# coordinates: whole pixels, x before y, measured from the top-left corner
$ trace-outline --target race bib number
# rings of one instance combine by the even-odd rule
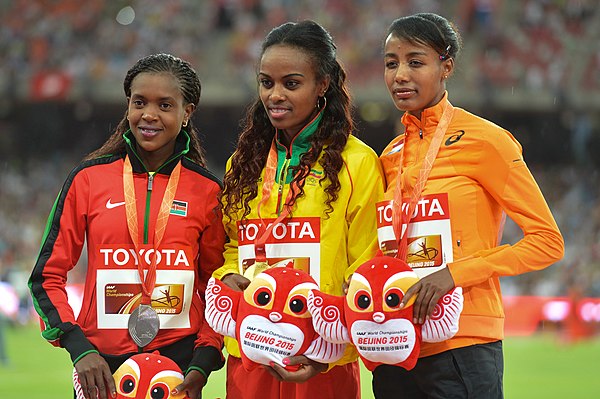
[[[452,237],[447,193],[423,196],[417,203],[407,230],[407,238],[408,246],[406,262],[421,277],[432,273],[446,266],[446,264],[453,261]],[[398,249],[397,240],[392,223],[393,217],[393,199],[377,203],[378,240],[380,248],[384,255],[391,256],[396,256]],[[407,212],[407,202],[404,202],[402,211]]]
[[[314,217],[312,218],[289,218],[282,221],[273,227],[272,233],[265,243],[266,262],[256,262],[255,247],[254,243],[260,231],[261,223],[259,219],[251,219],[242,224],[238,222],[238,237],[239,273],[252,280],[257,274],[269,267],[289,267],[301,270],[311,275],[319,285],[320,279],[320,218]],[[268,225],[275,219],[265,219],[264,222]]]

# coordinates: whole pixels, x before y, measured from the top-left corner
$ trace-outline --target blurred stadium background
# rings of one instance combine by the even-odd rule
[[[255,65],[261,41],[271,28],[289,20],[314,19],[329,29],[338,45],[338,56],[348,70],[358,124],[357,135],[379,152],[399,131],[399,112],[392,105],[383,83],[382,40],[388,25],[396,17],[422,11],[437,12],[454,21],[464,38],[464,49],[457,63],[459,69],[449,84],[450,99],[456,105],[486,117],[511,131],[524,147],[524,156],[547,198],[567,243],[565,259],[543,271],[502,280],[507,309],[507,335],[531,335],[543,329],[573,339],[594,337],[600,329],[600,4],[597,0],[206,0],[136,1],[108,0],[0,0],[0,375],[2,358],[2,325],[17,328],[34,322],[26,282],[36,257],[46,218],[68,171],[86,154],[100,145],[112,131],[126,110],[122,82],[127,69],[140,57],[154,52],[169,52],[192,62],[204,83],[201,104],[195,116],[208,156],[210,169],[220,177],[237,138],[239,119],[256,92]],[[503,241],[512,243],[521,237],[518,227],[508,222]],[[86,265],[83,260],[71,277],[72,282],[82,281]]]

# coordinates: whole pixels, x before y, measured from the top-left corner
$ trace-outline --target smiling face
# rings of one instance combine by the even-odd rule
[[[445,91],[445,80],[451,73],[453,69],[453,58],[441,61],[440,56],[432,47],[398,38],[390,34],[385,43],[384,58],[385,66],[384,79],[396,107],[402,111],[407,111],[419,118],[423,110],[436,104],[442,99]]]
[[[184,123],[188,121],[194,108],[194,104],[185,104],[178,82],[174,76],[168,73],[151,73],[146,72],[136,75],[131,84],[131,95],[128,99],[128,119],[130,127],[138,145],[137,150],[149,171],[154,171],[164,163],[173,153],[176,139]]]
[[[329,80],[325,78],[318,79],[316,73],[314,65],[308,54],[298,48],[282,45],[275,45],[266,49],[261,59],[258,77],[259,87],[259,96],[271,122],[274,127],[283,131],[289,141],[318,113],[316,105],[319,96],[323,96],[328,86]]]

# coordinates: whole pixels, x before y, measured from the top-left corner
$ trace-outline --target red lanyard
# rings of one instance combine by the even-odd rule
[[[142,304],[150,305],[151,301],[151,296],[156,280],[157,256],[154,252],[152,262],[149,266],[146,278],[144,278],[144,268],[140,253],[140,249],[135,190],[131,163],[128,156],[126,156],[123,169],[123,179],[125,198],[125,202],[128,230],[138,256],[138,271],[140,279],[142,283]],[[179,180],[181,168],[181,162],[178,162],[170,176],[161,204],[156,223],[155,231],[152,244],[155,251],[157,250],[163,238],[175,194]]]
[[[270,197],[275,181],[275,177],[277,170],[277,150],[274,138],[273,140],[266,163],[263,181],[262,197],[257,207],[257,213],[261,223],[261,232],[257,237],[255,241],[255,260],[258,262],[266,262],[266,252],[265,245],[267,240],[270,236],[274,227],[290,214],[290,201],[293,195],[298,192],[298,185],[294,180],[290,184],[290,189],[286,198],[284,206],[279,216],[268,226],[266,226],[260,212],[261,207],[267,203]]]
[[[406,140],[401,151],[397,175],[396,188],[394,193],[393,212],[393,226],[395,235],[398,242],[398,252],[396,256],[400,259],[406,260],[408,245],[407,229],[418,201],[419,200],[432,168],[434,162],[437,155],[443,138],[453,115],[454,107],[448,102],[447,102],[430,144],[427,152],[422,164],[417,181],[410,196],[407,212],[402,212],[404,198],[402,188],[401,181],[404,153],[407,145]]]

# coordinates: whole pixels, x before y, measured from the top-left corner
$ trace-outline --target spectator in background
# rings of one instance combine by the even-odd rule
[[[126,115],[103,146],[89,155],[68,177],[54,205],[43,237],[41,250],[29,281],[34,304],[44,324],[42,335],[53,344],[64,348],[70,353],[78,378],[76,389],[80,386],[86,399],[114,397],[117,390],[112,375],[123,362],[136,353],[157,351],[176,362],[186,374],[185,381],[174,389],[198,399],[211,371],[222,367],[222,337],[205,327],[203,296],[206,283],[213,271],[222,264],[225,235],[217,207],[220,183],[205,167],[203,151],[191,118],[200,98],[200,81],[189,63],[171,55],[157,54],[141,58],[126,74],[124,88],[128,104]],[[76,319],[68,303],[65,290],[68,272],[75,267],[82,251],[87,242],[88,266],[81,311]]]
[[[281,259],[294,258],[294,266],[311,274],[325,293],[343,295],[343,285],[355,268],[373,256],[376,250],[375,202],[384,192],[380,166],[374,151],[352,135],[354,129],[345,72],[336,57],[336,48],[331,35],[322,27],[311,20],[297,23],[286,23],[272,30],[263,42],[258,74],[258,99],[250,106],[234,153],[227,164],[222,199],[226,232],[230,239],[225,248],[225,265],[213,274],[233,289],[244,290],[251,281],[253,266],[263,251],[269,266]],[[284,364],[301,367],[295,372],[275,364],[247,372],[243,369],[237,342],[225,339],[228,353],[227,380],[227,397],[232,399],[257,398],[313,399],[360,398],[360,373],[355,350],[351,347],[337,364],[320,364],[301,355],[284,359]],[[277,245],[265,243],[271,232],[266,227],[267,220],[273,226],[279,222],[311,229],[318,243],[310,248],[297,237],[277,241]],[[261,227],[260,239],[248,241],[240,234],[250,223]]]
[[[391,202],[393,211],[393,237],[398,249],[389,253],[405,260],[422,279],[405,292],[400,307],[405,306],[412,297],[416,297],[413,307],[414,322],[421,324],[431,315],[439,298],[457,285],[463,288],[465,300],[458,333],[447,341],[422,344],[420,359],[411,371],[391,365],[378,366],[373,373],[373,387],[376,398],[476,398],[487,399],[503,397],[503,313],[499,278],[544,268],[561,259],[564,251],[563,239],[541,192],[523,159],[521,146],[508,131],[462,109],[453,107],[448,98],[446,82],[453,72],[461,44],[460,36],[451,23],[437,14],[422,13],[396,19],[389,27],[384,49],[384,79],[395,106],[404,113],[402,121],[406,128],[405,134],[393,140],[380,156],[387,183],[386,202]],[[523,238],[513,245],[499,245],[506,214],[523,230]]]

